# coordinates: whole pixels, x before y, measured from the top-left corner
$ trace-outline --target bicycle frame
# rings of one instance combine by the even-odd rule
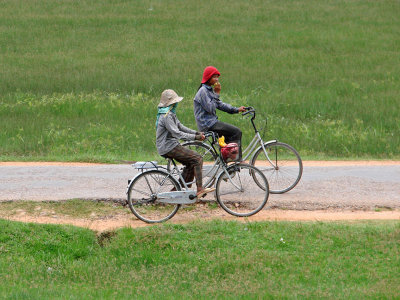
[[[203,186],[206,187],[210,187],[214,180],[218,178],[223,171],[230,181],[236,188],[240,190],[240,188],[231,180],[232,178],[227,171],[228,165],[223,159],[220,151],[215,148],[215,144],[217,143],[218,139],[218,135],[213,132],[207,132],[205,137],[212,137],[212,141],[208,140],[207,141],[210,146],[210,151],[212,151],[218,155],[212,166],[211,165],[211,170],[207,172],[208,176],[206,181]],[[182,188],[181,181],[184,182],[178,167],[177,167],[175,162],[173,160],[173,168],[170,173],[170,174],[179,176],[179,183]],[[195,180],[190,182],[184,184],[191,185],[196,182]],[[204,164],[203,167],[204,170]]]
[[[251,123],[254,129],[255,133],[255,135],[252,140],[243,152],[243,160],[247,160],[250,156],[261,148],[262,148],[267,159],[271,166],[275,168],[276,167],[269,157],[264,145],[277,142],[277,140],[272,140],[265,142],[263,140],[254,122],[254,121],[256,114],[255,110],[251,107],[247,107],[248,111],[243,114],[244,117],[247,114],[252,114],[251,121]],[[259,146],[261,147],[256,148],[257,144],[261,145]]]
[[[271,165],[271,166],[275,167],[274,163],[271,161],[265,148],[265,145],[268,144],[277,142],[277,140],[272,140],[265,142],[263,140],[260,134],[257,130],[252,140],[243,152],[243,160],[246,160],[254,153],[260,148],[262,148],[264,152],[267,159]],[[260,146],[256,149],[258,143]]]
[[[267,160],[272,168],[277,169],[276,165],[270,158],[266,149],[265,145],[266,145],[278,142],[276,139],[265,142],[264,141],[254,122],[255,117],[256,113],[252,107],[247,107],[248,111],[243,114],[243,116],[247,114],[251,114],[252,115],[251,119],[251,123],[254,129],[255,134],[253,138],[243,152],[243,160],[251,160],[253,155],[261,148],[263,151]],[[207,174],[212,174],[211,179],[206,183],[207,187],[211,181],[217,177],[218,171],[222,164],[226,164],[222,158],[220,152],[215,149],[214,145],[216,142],[215,135],[212,141],[207,140],[207,144],[209,144],[213,152],[218,155],[217,159],[214,162],[209,173]]]

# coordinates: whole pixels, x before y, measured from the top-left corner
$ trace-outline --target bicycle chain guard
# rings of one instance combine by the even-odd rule
[[[196,192],[192,190],[188,190],[190,191],[179,191],[165,192],[157,194],[157,201],[162,203],[177,204],[192,204],[196,202]]]

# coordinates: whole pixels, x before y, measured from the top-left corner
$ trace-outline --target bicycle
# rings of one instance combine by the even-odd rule
[[[181,206],[185,204],[192,204],[196,202],[196,192],[189,187],[196,182],[185,182],[179,169],[176,163],[173,159],[169,159],[170,169],[159,165],[155,162],[142,162],[132,165],[140,171],[133,179],[128,181],[127,194],[128,204],[133,214],[139,219],[148,223],[158,223],[163,222],[173,217]],[[242,163],[227,164],[223,159],[221,152],[214,149],[218,139],[215,133],[211,132],[205,134],[208,139],[210,136],[214,143],[211,143],[214,153],[218,153],[217,159],[219,162],[220,172],[214,174],[214,179],[216,182],[214,194],[220,206],[228,213],[240,217],[245,217],[253,215],[260,211],[266,205],[269,195],[269,187],[267,179],[260,170],[253,166],[248,164]]]
[[[275,194],[281,194],[289,191],[297,185],[301,178],[303,170],[303,165],[299,153],[291,146],[285,143],[280,142],[277,140],[272,140],[265,142],[261,136],[254,122],[257,113],[253,107],[246,107],[246,112],[242,113],[242,116],[250,115],[255,134],[252,140],[243,152],[243,161],[249,159],[249,164],[255,166],[264,173],[269,183],[270,193]],[[205,183],[205,187],[209,187],[213,185],[214,181],[214,174],[218,172],[220,166],[217,153],[214,150],[208,143],[196,141],[185,142],[181,145],[187,147],[201,154],[205,163],[203,169],[203,178],[208,178]],[[267,119],[265,119],[265,130],[267,123]],[[170,168],[169,163],[166,168]]]

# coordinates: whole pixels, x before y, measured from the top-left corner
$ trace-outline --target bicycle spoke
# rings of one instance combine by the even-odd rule
[[[223,195],[230,195],[235,194],[242,191],[238,190],[235,190],[237,191],[225,191],[220,193],[221,197]]]
[[[134,206],[136,206],[146,204],[151,202],[155,200],[150,199],[152,198],[148,199],[142,198],[143,199],[139,199],[139,201],[136,201],[131,204]]]
[[[142,190],[137,190],[139,189],[132,188],[132,190],[140,194],[145,195],[150,197],[152,195]]]
[[[151,194],[155,194],[154,193],[152,189],[152,187],[150,183],[148,178],[146,177],[148,176],[144,176],[147,184],[151,192]]]

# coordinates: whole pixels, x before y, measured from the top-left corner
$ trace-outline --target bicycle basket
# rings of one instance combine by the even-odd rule
[[[223,147],[221,147],[221,153],[223,158],[225,162],[236,161],[238,158],[239,152],[239,148],[237,143],[230,143]]]

